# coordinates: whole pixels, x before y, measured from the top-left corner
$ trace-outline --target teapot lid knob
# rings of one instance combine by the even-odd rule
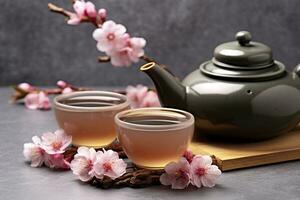
[[[237,41],[238,41],[241,46],[245,46],[249,44],[252,38],[251,34],[249,33],[251,32],[245,31],[239,31],[236,35],[235,37]]]

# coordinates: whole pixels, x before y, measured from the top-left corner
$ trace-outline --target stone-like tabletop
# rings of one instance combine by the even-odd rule
[[[0,90],[0,195],[0,200],[32,200],[36,199],[49,200],[85,200],[94,199],[117,200],[135,199],[140,200],[168,199],[172,200],[179,199],[204,199],[241,200],[245,199],[254,200],[262,199],[267,200],[300,199],[300,161],[296,161],[233,171],[223,173],[216,187],[212,188],[191,189],[179,191],[171,190],[167,188],[157,186],[140,189],[135,189],[129,188],[104,190],[87,185],[77,181],[70,171],[59,172],[43,168],[31,168],[24,160],[22,153],[23,143],[30,142],[33,135],[40,135],[44,132],[49,131],[53,131],[57,129],[57,125],[52,111],[34,111],[26,109],[21,105],[13,105],[8,103],[12,89],[3,86]]]

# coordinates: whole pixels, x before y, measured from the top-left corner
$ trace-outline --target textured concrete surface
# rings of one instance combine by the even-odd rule
[[[57,127],[54,116],[53,111],[34,111],[26,109],[21,105],[12,105],[7,103],[11,92],[8,88],[0,88],[0,194],[0,200],[31,200],[35,199],[52,200],[88,200],[92,199],[121,200],[133,199],[140,200],[160,200],[193,199],[198,200],[202,199],[209,200],[257,200],[261,199],[268,200],[281,200],[285,199],[294,200],[299,200],[300,194],[300,161],[295,161],[291,162],[234,171],[223,173],[217,186],[211,189],[207,188],[203,188],[196,190],[192,189],[181,191],[176,191],[163,187],[158,186],[141,189],[133,189],[129,188],[104,190],[93,187],[82,183],[77,180],[70,171],[62,172],[53,171],[46,168],[31,168],[24,160],[22,153],[23,143],[30,142],[32,135],[40,135],[44,132],[49,131],[54,131]]]
[[[109,18],[126,25],[132,35],[145,37],[148,42],[146,49],[147,54],[155,58],[161,63],[167,64],[176,75],[183,77],[203,62],[211,58],[214,47],[222,42],[233,40],[235,33],[240,30],[248,30],[252,32],[254,40],[264,42],[273,48],[275,58],[285,63],[290,71],[300,60],[300,42],[299,38],[300,32],[300,0],[222,0],[126,0],[91,0],[99,7],[107,8]],[[129,68],[115,69],[109,64],[97,64],[96,59],[100,52],[97,52],[95,41],[91,38],[93,27],[87,24],[75,27],[66,25],[63,17],[49,12],[47,8],[47,3],[52,2],[67,8],[71,8],[70,0],[0,0],[0,85],[14,84],[23,81],[28,81],[38,85],[53,85],[57,79],[63,79],[79,85],[90,85],[115,86],[140,83],[151,83],[147,77],[138,71],[138,67],[141,63],[136,64]]]

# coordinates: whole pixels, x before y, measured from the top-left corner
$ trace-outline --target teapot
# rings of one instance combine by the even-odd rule
[[[296,127],[300,119],[300,65],[297,66],[293,72],[287,72],[283,63],[273,59],[271,48],[264,44],[252,41],[251,33],[245,31],[240,31],[235,35],[236,41],[228,42],[220,45],[215,48],[213,58],[201,64],[200,67],[191,73],[181,82],[165,69],[152,61],[140,67],[140,70],[146,73],[153,81],[157,91],[160,100],[163,106],[186,110],[192,113],[195,117],[195,123],[197,134],[214,139],[233,139],[250,141],[251,140],[262,140],[273,137],[287,132]]]

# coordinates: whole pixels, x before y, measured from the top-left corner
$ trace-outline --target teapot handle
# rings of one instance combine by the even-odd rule
[[[300,64],[299,64],[295,67],[294,72],[295,74],[300,77]]]

